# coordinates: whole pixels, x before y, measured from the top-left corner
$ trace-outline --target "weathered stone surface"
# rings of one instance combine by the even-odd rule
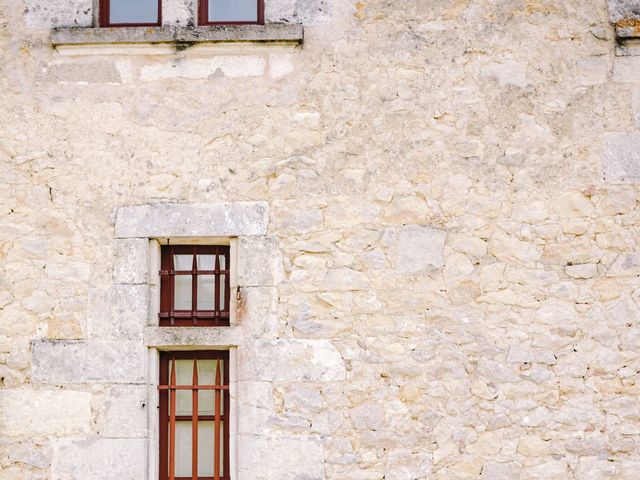
[[[415,225],[404,227],[398,232],[396,271],[402,274],[411,274],[436,269],[445,265],[443,250],[446,237],[446,232],[432,228]]]
[[[430,462],[430,455],[427,453],[414,453],[407,449],[398,448],[390,452],[387,457],[384,480],[403,480],[409,478],[421,478],[426,477],[431,473]]]
[[[72,384],[85,383],[141,383],[145,381],[145,374],[146,350],[140,342],[126,341],[93,341],[89,342],[37,341],[32,344],[33,368],[33,383],[59,384],[64,383]]]
[[[117,84],[121,83],[121,77],[119,72],[113,62],[95,62],[89,66],[82,63],[68,62],[64,63],[53,63],[43,68],[39,77],[39,81],[63,84],[70,83],[83,84]]]
[[[604,177],[607,182],[614,183],[636,183],[640,182],[640,134],[632,133],[609,133],[604,136],[603,157],[603,167]]]
[[[238,455],[245,460],[239,464],[238,480],[270,480],[274,478],[285,480],[325,480],[325,475],[323,453],[323,449],[319,441],[302,437],[279,438],[275,437],[240,435]]]
[[[37,390],[25,388],[0,390],[0,430],[4,437],[19,437],[32,439],[53,436],[65,436],[88,433],[91,425],[91,394],[86,392],[55,390]]]
[[[636,128],[640,129],[640,86],[637,87],[632,90],[632,112]]]
[[[149,270],[149,240],[142,238],[135,239],[118,239],[115,243],[114,283],[119,284],[145,284],[148,282]]]
[[[269,237],[240,237],[238,244],[238,254],[239,258],[238,267],[238,284],[243,287],[266,286],[275,286],[281,282],[284,274],[283,270],[282,255],[279,248],[277,239]]]
[[[640,275],[640,255],[633,253],[628,254],[622,254],[617,256],[607,271],[607,277],[619,277],[636,276]]]
[[[87,440],[77,441],[60,447],[56,461],[52,467],[52,480],[78,480],[91,478],[95,480],[130,479],[143,479],[145,474],[146,440],[140,439],[110,439],[92,438]]]
[[[219,75],[230,78],[247,77],[256,77],[264,74],[266,66],[266,60],[258,56],[218,56],[205,59],[197,59],[190,62],[177,65],[172,62],[167,62],[143,67],[140,78],[144,81],[155,81],[178,78],[195,79],[206,79],[212,76]]]
[[[280,381],[335,381],[344,380],[346,373],[344,363],[341,355],[331,342],[324,340],[279,340],[271,342],[258,342],[250,348],[238,350],[239,360],[239,380]]]
[[[606,82],[609,69],[606,56],[601,56],[599,57],[593,57],[581,60],[577,62],[577,66],[580,78],[581,85],[589,86],[602,84]]]
[[[613,81],[620,83],[640,83],[640,57],[634,56],[623,56],[617,57],[614,62],[613,77]]]
[[[118,385],[107,388],[99,402],[94,402],[94,408],[100,409],[96,426],[96,432],[99,436],[117,438],[147,438],[147,420],[149,405],[146,385]]]
[[[265,235],[268,222],[268,205],[263,202],[237,202],[233,203],[203,204],[198,205],[188,204],[172,204],[146,205],[130,207],[123,207],[118,210],[116,221],[116,238],[136,237],[148,238],[153,237],[215,237],[257,235]]]
[[[275,340],[278,332],[278,293],[275,287],[246,287],[242,289],[242,305],[238,315],[237,322],[243,330],[243,337],[251,336],[265,340]]]
[[[89,295],[88,322],[89,338],[93,340],[139,340],[142,336],[143,329],[147,322],[149,303],[149,289],[147,285],[116,285],[111,288],[100,290],[92,290]]]
[[[245,341],[242,328],[236,326],[230,327],[203,328],[197,327],[146,327],[144,331],[144,342],[145,346],[158,348],[169,347],[177,345],[197,347],[226,347],[242,345]]]
[[[633,19],[640,19],[640,6],[636,0],[608,0],[609,12],[610,19],[613,24],[622,20]]]
[[[27,0],[24,5],[26,21],[29,27],[42,28],[48,28],[58,26],[64,26],[87,27],[91,26],[93,22],[93,4],[92,0],[55,1],[47,2],[42,2],[35,0]]]

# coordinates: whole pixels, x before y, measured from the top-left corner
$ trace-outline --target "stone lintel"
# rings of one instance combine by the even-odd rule
[[[154,44],[159,43],[182,44],[230,42],[270,42],[303,43],[303,27],[299,24],[270,23],[263,25],[246,25],[179,27],[164,26],[154,27],[86,28],[59,28],[52,31],[51,36],[51,42],[54,46],[63,45],[127,44]]]
[[[118,209],[115,227],[115,238],[164,238],[187,237],[226,237],[256,235],[265,235],[267,231],[268,217],[268,206],[266,202],[235,202],[231,203],[201,204],[162,204],[122,207]]]
[[[144,334],[144,343],[146,347],[151,347],[161,349],[169,349],[173,350],[217,347],[221,349],[238,346],[243,343],[243,334],[240,327],[218,327],[212,328],[190,327],[146,327]]]

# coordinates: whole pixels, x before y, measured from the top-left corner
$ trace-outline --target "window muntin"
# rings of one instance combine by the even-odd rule
[[[161,300],[159,319],[159,326],[229,326],[230,317],[230,246],[175,245],[162,246],[160,278]]]
[[[161,25],[161,0],[100,0],[100,27],[133,26],[157,26]]]
[[[160,461],[159,476],[160,480],[174,479],[179,480],[195,479],[202,480],[229,480],[229,473],[229,381],[229,351],[190,351],[188,352],[160,352],[159,401],[160,431]]]
[[[199,0],[199,25],[222,25],[245,24],[264,24],[264,0]]]

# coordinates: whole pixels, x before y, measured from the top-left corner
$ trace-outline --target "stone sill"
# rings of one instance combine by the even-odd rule
[[[186,350],[200,348],[218,348],[222,349],[238,346],[242,344],[243,334],[240,327],[234,326],[229,327],[146,327],[144,333],[144,346],[169,350]]]
[[[617,38],[621,40],[640,39],[640,19],[627,19],[616,22],[616,34]]]
[[[296,24],[273,23],[264,25],[210,26],[186,27],[173,27],[169,26],[155,27],[92,28],[61,28],[53,30],[51,34],[51,42],[53,46],[84,45],[135,44],[164,44],[189,45],[200,43],[243,42],[264,43],[268,42],[291,43],[303,43],[304,33],[302,25]]]

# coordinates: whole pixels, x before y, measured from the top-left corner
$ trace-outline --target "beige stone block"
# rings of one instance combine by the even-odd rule
[[[599,85],[605,83],[607,79],[609,69],[608,58],[605,56],[599,56],[597,57],[591,57],[579,60],[577,63],[578,76],[582,85],[587,86]]]
[[[547,454],[549,444],[536,434],[532,434],[521,437],[518,443],[517,452],[526,457],[545,457]]]
[[[28,439],[53,436],[57,437],[88,433],[91,425],[91,394],[85,392],[58,390],[36,390],[28,388],[0,390],[0,430],[4,436],[8,437]]]
[[[245,237],[240,237],[238,249],[238,284],[243,287],[275,286],[281,282],[284,275],[282,255],[276,238],[268,237],[256,237],[249,236]]]
[[[414,274],[424,271],[428,271],[440,268],[445,264],[444,254],[443,252],[445,243],[446,235],[444,231],[428,227],[424,227],[416,225],[402,227],[398,233],[397,248],[396,271],[402,274]]]
[[[113,279],[115,284],[146,284],[148,281],[149,259],[149,240],[144,238],[134,238],[132,239],[116,239],[115,244],[115,257]]]
[[[598,274],[598,270],[596,264],[581,264],[579,265],[573,265],[565,267],[565,273],[570,277],[576,279],[586,279],[596,277]]]
[[[227,56],[214,56],[209,58],[189,59],[179,63],[169,62],[144,66],[141,70],[140,77],[141,81],[158,81],[178,78],[195,79],[205,79],[216,76],[232,78],[261,76],[265,73],[266,61],[262,56],[249,56],[229,55]]]
[[[61,84],[95,85],[96,84],[117,84],[121,83],[121,79],[120,74],[116,67],[114,62],[110,61],[73,61],[75,62],[51,63],[43,68],[38,78],[40,82],[49,82]]]
[[[640,255],[633,253],[619,254],[609,268],[607,272],[607,277],[631,277],[640,276]]]
[[[613,77],[614,82],[623,83],[640,83],[640,56],[620,56],[615,58],[614,62]]]
[[[560,196],[553,202],[553,208],[556,214],[562,218],[583,217],[587,217],[591,215],[594,209],[594,207],[589,198],[580,192],[576,191],[571,191]]]

